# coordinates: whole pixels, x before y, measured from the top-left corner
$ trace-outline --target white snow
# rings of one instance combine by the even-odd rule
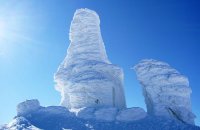
[[[74,109],[75,114],[76,113],[77,117],[88,120],[90,119],[94,120],[103,121],[109,122],[107,121],[115,121],[115,120],[119,121],[128,122],[133,121],[140,120],[146,117],[147,115],[147,113],[141,108],[137,107],[121,109],[120,111],[119,109],[112,107],[104,107],[102,108],[85,108],[79,109],[75,111]]]
[[[18,103],[17,110],[17,115],[20,116],[27,115],[25,114],[33,112],[39,109],[40,108],[40,104],[38,100],[34,99],[32,100],[27,100],[19,104]]]
[[[4,126],[3,130],[43,130],[36,127],[33,125],[31,125],[29,121],[23,117],[18,117],[14,119],[13,119],[10,123],[5,126]]]
[[[163,62],[150,59],[148,60],[143,60],[133,68],[136,70],[137,77],[143,88],[143,94],[145,98],[146,106],[147,106],[148,114],[152,115],[168,117],[171,118],[171,117],[176,119],[182,122],[185,122],[190,124],[194,124],[194,119],[195,117],[191,109],[191,104],[190,100],[191,88],[189,87],[189,83],[188,79],[173,68],[169,66],[169,64]]]
[[[142,108],[136,107],[132,107],[134,108],[125,109],[120,111],[116,118],[119,122],[120,121],[127,122],[140,120],[146,117],[147,115],[147,114]]]
[[[58,106],[51,106],[47,107],[42,107],[34,112],[26,113],[26,115],[21,116],[17,116],[8,124],[0,128],[0,130],[38,130],[42,129],[47,130],[59,130],[63,129],[80,130],[148,130],[161,130],[159,129],[166,130],[200,130],[200,128],[196,126],[183,123],[173,119],[170,119],[157,116],[158,117],[149,115],[147,116],[143,109],[139,108],[135,108],[121,109],[109,107],[109,108],[104,107],[102,108],[82,108],[76,110],[77,115],[69,111],[66,107]],[[88,116],[90,118],[84,118]],[[31,106],[29,108],[33,105],[29,104]]]
[[[105,121],[115,121],[115,120],[118,110],[117,108],[102,108],[100,109],[96,111],[95,110],[95,114],[96,120]]]
[[[80,9],[75,12],[71,25],[70,32],[70,45],[68,49],[66,57],[59,67],[57,72],[54,77],[56,84],[56,89],[60,92],[62,97],[61,102],[61,106],[56,106],[42,107],[37,99],[28,100],[19,104],[17,107],[17,116],[8,124],[0,127],[0,130],[38,130],[42,129],[47,130],[125,130],[192,130],[200,130],[200,128],[194,125],[194,120],[195,116],[192,112],[190,98],[191,90],[188,79],[166,63],[150,59],[151,60],[143,60],[134,67],[138,79],[142,86],[147,108],[147,113],[140,107],[126,108],[123,84],[123,72],[121,68],[115,65],[111,64],[107,57],[104,44],[101,36],[99,16],[94,11],[87,9]]]
[[[77,114],[77,117],[84,119],[95,119],[95,117],[94,113],[96,109],[91,107],[87,107],[89,108],[84,108],[82,109],[78,112],[77,112],[76,116]]]
[[[70,30],[70,45],[67,51],[67,55],[66,57],[59,67],[54,79],[57,84],[56,89],[60,92],[62,97],[61,101],[61,105],[66,107],[70,109],[76,109],[84,107],[113,107],[124,108],[126,107],[125,100],[123,84],[123,73],[122,69],[115,65],[111,64],[107,57],[103,41],[101,36],[99,16],[94,11],[87,9],[80,9],[75,12],[71,25]]]

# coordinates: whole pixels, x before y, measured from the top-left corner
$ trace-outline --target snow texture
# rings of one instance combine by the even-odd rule
[[[78,114],[71,112],[65,107],[59,106],[54,106],[44,107],[40,106],[36,111],[28,111],[32,106],[29,101],[23,102],[23,104],[28,104],[22,109],[30,112],[21,116],[17,116],[8,124],[0,128],[0,130],[41,130],[39,129],[46,130],[65,130],[63,129],[70,130],[161,130],[159,129],[166,130],[200,130],[199,127],[183,123],[176,120],[167,118],[151,116],[145,114],[144,110],[140,108],[135,108],[125,109],[121,110],[116,108],[83,108],[79,109]],[[88,115],[88,113],[94,118],[86,119],[84,117]],[[82,113],[82,117],[80,117],[80,113]]]
[[[109,121],[114,121],[119,110],[117,108],[113,107],[104,107],[98,108],[90,107],[88,108],[84,108],[80,109],[77,111],[76,112],[76,116],[80,118],[88,120],[89,119],[93,120],[106,121],[106,122]]]
[[[133,68],[135,69],[137,75],[137,79],[138,79],[142,86],[148,113],[149,114],[151,115],[162,116],[170,118],[174,118],[182,122],[190,124],[194,124],[194,120],[195,116],[192,112],[191,107],[190,97],[191,91],[192,93],[190,86],[189,88],[189,83],[188,78],[181,74],[176,70],[173,68],[168,64],[167,63],[151,59],[146,59],[148,60],[143,60]]]
[[[96,120],[105,121],[114,121],[116,117],[118,110],[115,108],[102,108],[100,109],[96,111],[95,110],[95,114]]]
[[[18,103],[17,110],[17,114],[18,116],[22,116],[34,111],[38,110],[40,108],[40,104],[38,100],[34,99],[35,100],[28,100],[19,104]]]
[[[134,108],[125,109],[119,112],[118,116],[115,118],[119,121],[121,121],[128,122],[140,120],[146,117],[147,115],[147,114],[143,109],[138,107],[134,107]]]
[[[59,67],[57,72],[54,77],[56,84],[56,88],[61,94],[61,105],[66,107],[70,109],[76,109],[84,107],[111,107],[124,108],[126,107],[125,100],[123,84],[123,73],[122,69],[115,65],[111,64],[107,57],[104,44],[101,35],[100,26],[100,22],[99,17],[96,12],[88,9],[78,9],[75,13],[73,19],[71,23],[70,32],[70,44],[67,53],[66,57]]]
[[[6,125],[1,128],[0,129],[1,130],[42,130],[32,125],[28,120],[23,117],[18,117],[14,119],[10,122],[10,123]]]
[[[82,110],[78,111],[76,115],[77,115],[78,118],[82,118],[87,120],[88,119],[95,119],[95,117],[94,113],[96,109],[94,108],[88,107],[90,108],[83,108]]]

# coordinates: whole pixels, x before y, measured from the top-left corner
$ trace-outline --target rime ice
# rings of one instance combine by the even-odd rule
[[[143,60],[133,68],[136,70],[137,77],[141,84],[143,88],[143,94],[145,98],[145,101],[147,106],[148,114],[152,115],[170,117],[174,118],[180,121],[185,123],[194,124],[194,119],[195,117],[191,109],[190,95],[192,91],[190,87],[189,86],[189,82],[187,78],[171,67],[166,63],[163,62],[150,59],[151,60]]]
[[[70,44],[67,53],[66,57],[59,67],[57,72],[55,75],[55,81],[57,84],[56,89],[60,92],[62,97],[61,101],[61,105],[66,107],[70,109],[76,108],[89,107],[112,107],[123,108],[126,106],[125,101],[123,85],[123,73],[122,69],[115,65],[111,64],[107,57],[103,41],[101,36],[99,16],[93,11],[88,9],[80,9],[75,12],[73,19],[71,23],[70,32]]]

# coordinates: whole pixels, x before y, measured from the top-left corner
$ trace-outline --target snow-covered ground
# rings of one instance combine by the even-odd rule
[[[28,100],[18,105],[17,111],[18,109],[18,115],[8,124],[0,128],[0,130],[41,130],[39,129],[48,130],[62,130],[66,129],[77,130],[161,130],[159,129],[166,130],[200,130],[200,128],[193,125],[186,124],[182,122],[175,120],[167,118],[156,116],[152,116],[148,115],[142,108],[132,108],[120,110],[117,108],[105,108],[107,107],[99,108],[83,108],[73,112],[71,112],[66,108],[61,106],[57,106],[41,107],[43,106],[35,107],[35,104],[39,102],[36,100]],[[23,116],[20,115],[22,109],[24,112]],[[32,109],[33,106],[36,109]]]

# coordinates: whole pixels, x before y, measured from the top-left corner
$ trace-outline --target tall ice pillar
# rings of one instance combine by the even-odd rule
[[[70,109],[74,108],[89,107],[113,107],[122,108],[126,107],[125,100],[123,84],[123,73],[122,69],[115,65],[111,64],[107,57],[104,44],[102,38],[100,28],[100,22],[99,17],[96,12],[88,9],[78,9],[75,13],[71,24],[69,38],[70,36],[70,44],[68,48],[66,57],[59,67],[55,75],[56,89],[60,92],[62,97],[61,101],[61,105],[66,107]]]

